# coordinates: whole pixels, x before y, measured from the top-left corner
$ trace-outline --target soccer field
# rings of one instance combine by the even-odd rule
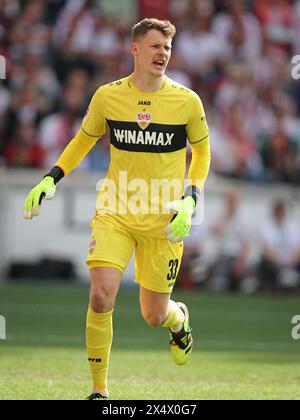
[[[289,297],[218,295],[174,292],[174,298],[184,301],[189,305],[195,342],[194,354],[186,366],[177,366],[172,363],[169,351],[167,330],[151,328],[145,324],[139,313],[137,288],[122,288],[119,295],[114,318],[114,339],[110,367],[110,399],[132,400],[137,399],[155,400],[186,399],[194,400],[209,399],[300,399],[300,341],[293,340],[291,334],[292,327],[291,320],[293,316],[300,313],[299,299]],[[0,315],[5,316],[7,340],[0,340],[0,399],[85,399],[90,391],[90,375],[84,347],[86,305],[88,297],[88,287],[63,286],[56,284],[49,286],[25,285],[20,286],[0,285]]]

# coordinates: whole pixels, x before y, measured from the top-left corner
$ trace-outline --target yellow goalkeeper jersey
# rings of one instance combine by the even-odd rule
[[[133,84],[131,76],[122,79],[100,87],[94,95],[80,129],[84,135],[95,140],[101,137],[110,129],[110,144],[111,160],[107,176],[98,193],[95,221],[104,214],[110,214],[119,222],[133,231],[155,237],[164,237],[163,230],[172,217],[166,210],[165,204],[169,201],[181,198],[183,194],[186,165],[186,156],[187,138],[191,145],[208,141],[209,133],[202,104],[197,94],[165,76],[160,91],[150,92],[141,91]]]

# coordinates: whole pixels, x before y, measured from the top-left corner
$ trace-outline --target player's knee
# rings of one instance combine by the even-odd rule
[[[115,297],[111,295],[111,293],[110,292],[105,290],[106,289],[100,289],[102,290],[92,291],[90,295],[90,306],[94,312],[99,313],[105,313],[111,311],[114,307],[115,301]]]
[[[151,313],[153,312],[146,314],[144,312],[143,317],[145,321],[146,321],[149,326],[154,327],[160,327],[163,323],[165,319],[165,316],[159,313]]]

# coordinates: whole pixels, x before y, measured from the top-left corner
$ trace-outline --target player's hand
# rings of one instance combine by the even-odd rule
[[[56,189],[54,178],[50,176],[46,176],[42,181],[31,190],[25,202],[24,207],[24,219],[31,219],[35,216],[38,216],[41,203],[44,198],[47,200],[51,199],[54,197]]]
[[[190,227],[191,229],[193,210],[194,212],[195,202],[191,195],[181,200],[177,200],[167,204],[167,208],[177,214],[173,221],[171,221],[164,231],[165,233],[166,239],[173,243],[180,242],[189,235]]]

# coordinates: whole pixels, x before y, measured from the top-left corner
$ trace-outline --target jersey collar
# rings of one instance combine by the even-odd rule
[[[143,91],[136,86],[133,82],[132,78],[132,74],[131,74],[128,79],[128,84],[131,89],[136,93],[139,95],[147,95],[149,96],[157,94],[165,89],[166,86],[168,81],[168,78],[165,74],[164,76],[163,83],[160,89],[155,91],[149,92],[147,92]]]

